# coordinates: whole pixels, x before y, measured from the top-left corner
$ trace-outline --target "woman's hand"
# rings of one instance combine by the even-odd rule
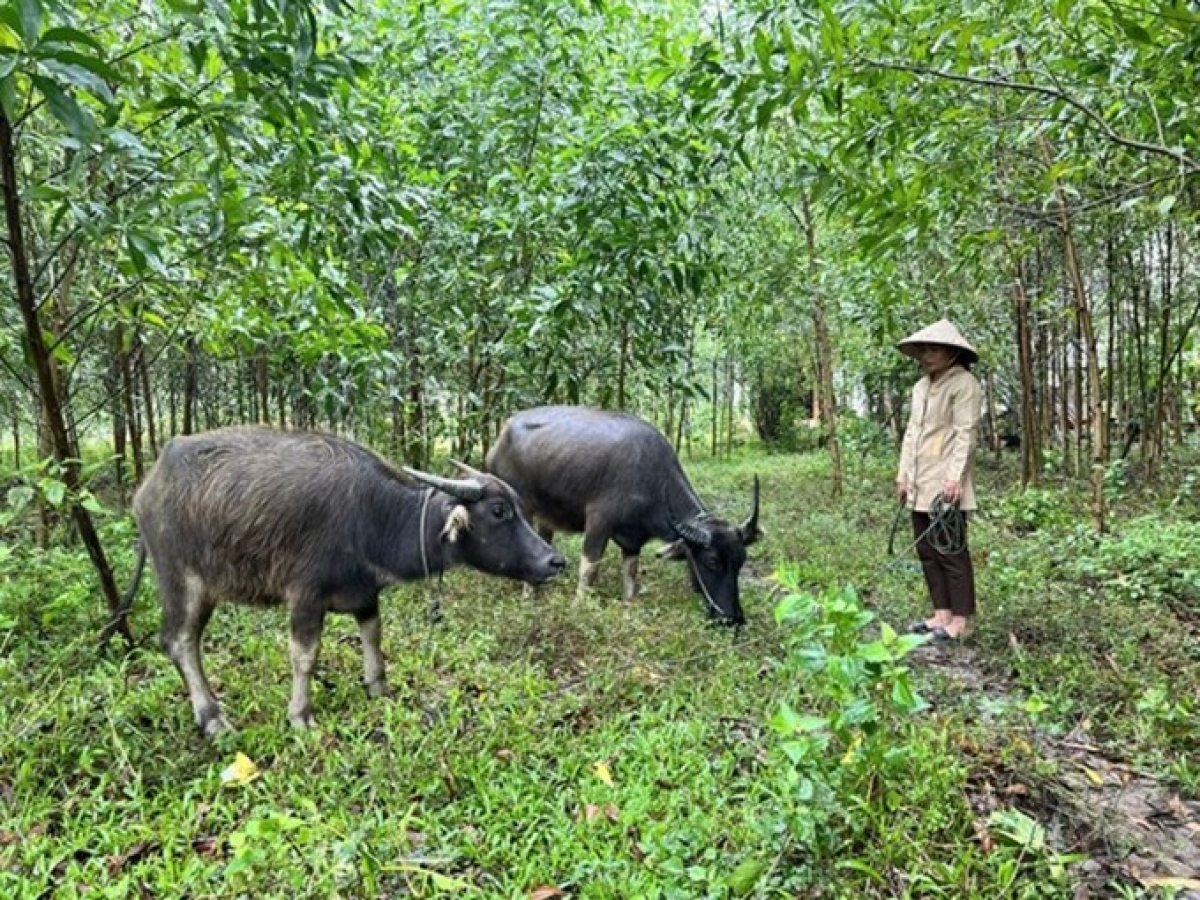
[[[906,502],[907,496],[907,482],[899,478],[895,483],[895,489],[898,502],[902,504]]]
[[[947,503],[952,504],[959,502],[962,496],[962,486],[960,481],[956,480],[947,480],[944,485],[941,493],[943,498]]]

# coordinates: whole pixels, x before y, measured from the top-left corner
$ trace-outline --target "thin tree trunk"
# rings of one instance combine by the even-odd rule
[[[1106,528],[1106,504],[1104,492],[1104,469],[1108,453],[1107,423],[1104,419],[1104,411],[1098,349],[1091,307],[1081,267],[1066,195],[1060,181],[1055,178],[1055,190],[1064,249],[1068,281],[1073,293],[1075,316],[1080,331],[1086,357],[1089,412],[1092,420],[1090,432],[1092,501],[1093,523],[1097,531],[1103,532]],[[1043,160],[1049,170],[1053,164],[1048,142],[1043,135],[1039,140]]]
[[[193,434],[196,429],[199,378],[197,357],[198,349],[196,340],[193,335],[188,335],[184,345],[184,366],[182,412],[182,434],[187,435]]]
[[[819,282],[819,259],[816,246],[815,227],[807,191],[801,193],[804,231],[808,256],[810,282],[813,290],[812,311],[816,343],[817,387],[821,397],[822,417],[832,469],[831,495],[835,498],[841,498],[843,491],[843,475],[841,454],[838,436],[838,411],[833,376],[833,352],[828,328],[825,298]]]
[[[270,425],[271,421],[267,354],[265,350],[260,350],[255,354],[254,363],[255,393],[257,402],[258,420],[263,424]]]
[[[1021,428],[1022,487],[1039,483],[1043,464],[1042,455],[1042,429],[1038,418],[1037,388],[1034,361],[1034,350],[1031,329],[1031,315],[1029,299],[1024,280],[1021,262],[1016,263],[1015,287],[1018,357],[1020,370],[1021,404],[1020,408]]]
[[[712,361],[711,386],[711,400],[710,404],[711,416],[710,454],[714,459],[717,455],[718,442],[720,402],[718,373],[719,361],[715,354]]]
[[[135,482],[141,483],[144,475],[144,457],[141,437],[142,431],[137,412],[135,400],[135,388],[129,349],[125,346],[124,329],[118,325],[118,362],[120,367],[122,386],[121,386],[134,469]]]
[[[146,348],[139,336],[137,340],[137,350],[136,365],[140,378],[141,390],[143,401],[146,432],[149,443],[151,456],[155,458],[158,456],[158,440],[156,429],[153,396],[146,358]]]
[[[49,349],[45,343],[25,243],[16,172],[15,147],[11,125],[6,115],[0,110],[0,189],[3,193],[7,231],[7,242],[13,265],[12,272],[30,358],[37,378],[42,416],[68,492],[67,499],[76,528],[97,574],[110,615],[114,615],[120,600],[114,577],[89,513],[80,501],[81,479],[79,456],[71,441],[61,395],[52,371]],[[132,644],[127,622],[120,620],[113,629]]]
[[[725,420],[726,424],[725,435],[725,458],[731,457],[734,437],[735,421],[734,417],[735,407],[734,387],[735,377],[734,361],[732,355],[727,354],[725,358]]]

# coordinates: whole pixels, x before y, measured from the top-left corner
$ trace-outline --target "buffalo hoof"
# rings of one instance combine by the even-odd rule
[[[208,739],[213,739],[223,733],[229,733],[234,731],[233,727],[220,711],[216,710],[211,714],[206,716],[198,723],[204,735]]]
[[[384,679],[378,680],[365,685],[368,696],[373,699],[377,698],[394,696],[394,691]]]
[[[289,720],[294,728],[298,730],[308,730],[316,727],[316,723],[310,707],[296,712],[289,711]]]

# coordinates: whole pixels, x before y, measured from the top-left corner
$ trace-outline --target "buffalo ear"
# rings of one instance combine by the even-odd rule
[[[656,552],[657,559],[676,560],[685,558],[686,553],[685,548],[685,542],[681,539],[668,543]]]
[[[755,524],[752,531],[747,530],[745,525],[739,527],[738,532],[742,540],[744,546],[749,546],[766,536],[766,531],[756,524]]]
[[[455,543],[464,535],[471,530],[472,526],[468,510],[463,505],[455,505],[450,512],[440,533],[440,539],[444,542]]]

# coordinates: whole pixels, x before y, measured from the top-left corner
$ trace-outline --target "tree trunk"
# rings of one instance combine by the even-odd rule
[[[193,335],[188,335],[184,345],[184,366],[182,412],[182,434],[187,435],[193,434],[196,429],[199,378],[197,357],[198,349],[196,340]]]
[[[1080,333],[1086,358],[1089,414],[1091,419],[1090,438],[1093,525],[1102,533],[1106,528],[1106,503],[1104,493],[1104,469],[1108,454],[1107,423],[1104,419],[1104,410],[1098,348],[1090,302],[1083,276],[1066,194],[1059,179],[1055,177],[1054,184],[1067,273],[1067,280],[1073,295],[1075,317]],[[1048,140],[1040,135],[1038,141],[1043,161],[1048,170],[1052,170],[1053,162]]]
[[[126,347],[123,328],[118,327],[118,362],[121,373],[121,386],[134,469],[135,482],[141,483],[144,475],[144,457],[141,437],[142,431],[138,416],[135,400],[135,388],[129,349]]]
[[[802,192],[801,197],[806,245],[809,259],[809,276],[813,291],[812,308],[816,345],[817,389],[821,399],[821,417],[831,461],[831,493],[834,498],[841,498],[843,491],[843,476],[841,455],[838,437],[838,414],[833,375],[833,353],[828,327],[824,295],[820,285],[819,260],[816,247],[814,222],[807,192]]]
[[[120,599],[113,574],[89,513],[80,502],[81,478],[79,456],[70,439],[61,397],[52,372],[49,349],[45,343],[25,244],[16,169],[15,149],[11,125],[6,115],[0,110],[0,189],[3,193],[7,231],[7,241],[13,265],[13,277],[30,358],[36,375],[40,397],[42,419],[49,434],[55,458],[61,468],[73,520],[98,577],[110,614],[115,615]],[[113,628],[131,645],[133,639],[123,618]]]
[[[146,346],[139,337],[136,342],[136,365],[140,378],[141,391],[143,400],[145,429],[149,443],[151,456],[156,458],[158,454],[158,439],[156,431],[153,397],[146,358]]]
[[[1038,414],[1038,397],[1034,361],[1034,350],[1031,332],[1032,323],[1029,299],[1023,275],[1023,266],[1017,261],[1014,288],[1016,308],[1017,342],[1020,373],[1021,401],[1020,411],[1021,427],[1022,488],[1039,482],[1043,465],[1042,452],[1042,431]]]

